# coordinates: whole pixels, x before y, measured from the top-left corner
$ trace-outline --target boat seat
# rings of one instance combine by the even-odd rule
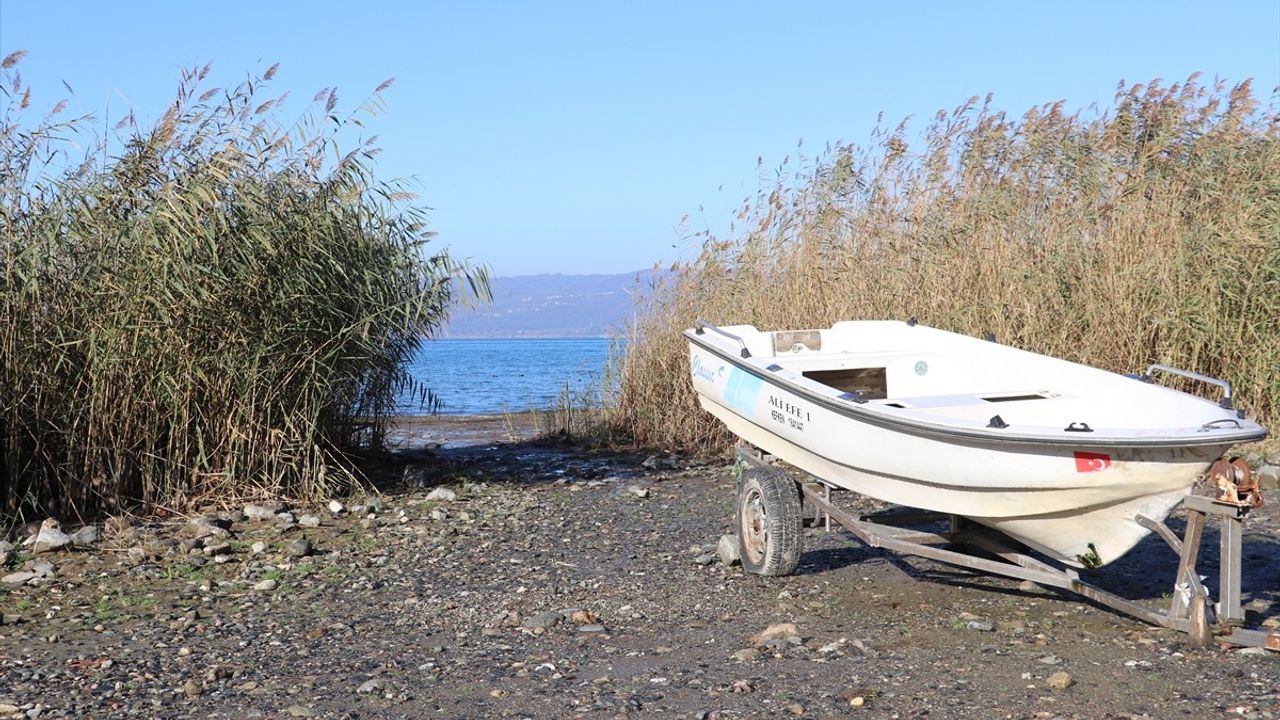
[[[886,398],[880,404],[896,407],[913,408],[936,408],[994,404],[1051,399],[1053,395],[1043,391],[1035,392],[1018,391],[1020,392],[997,392],[948,394],[894,398]]]

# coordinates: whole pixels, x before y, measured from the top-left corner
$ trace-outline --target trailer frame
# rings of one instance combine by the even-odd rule
[[[807,473],[808,480],[797,483],[804,506],[813,510],[814,518],[831,531],[833,521],[867,545],[1000,576],[1018,579],[1077,594],[1112,610],[1154,625],[1188,633],[1191,645],[1204,646],[1214,641],[1241,647],[1255,647],[1280,652],[1280,632],[1241,628],[1244,617],[1241,607],[1241,551],[1244,521],[1251,507],[1244,503],[1235,503],[1189,494],[1180,504],[1187,514],[1186,526],[1181,538],[1162,521],[1135,515],[1135,521],[1157,534],[1179,558],[1170,605],[1162,610],[1141,604],[1082,580],[1074,568],[1056,566],[1010,544],[1004,535],[954,514],[909,509],[891,514],[853,515],[831,502],[831,492],[842,488]],[[1205,527],[1210,518],[1217,518],[1220,529],[1219,594],[1214,603],[1196,568]],[[772,468],[773,457],[755,448],[739,448],[736,454],[739,461],[753,468]],[[949,528],[943,532],[915,529],[911,526],[947,520]],[[983,557],[949,547],[959,544],[971,546],[998,558]]]

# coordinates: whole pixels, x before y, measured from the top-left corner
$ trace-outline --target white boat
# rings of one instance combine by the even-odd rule
[[[1265,438],[1265,429],[1233,407],[1229,382],[1155,364],[1142,376],[1126,376],[908,322],[856,320],[821,330],[764,332],[746,324],[719,328],[704,324],[687,331],[692,382],[701,405],[745,441],[830,484],[891,503],[965,517],[995,529],[1059,561],[1075,567],[1098,567],[1121,557],[1149,532],[1136,516],[1162,522],[1213,462],[1235,444]],[[1154,372],[1168,372],[1221,387],[1223,395],[1217,402],[1154,384]]]

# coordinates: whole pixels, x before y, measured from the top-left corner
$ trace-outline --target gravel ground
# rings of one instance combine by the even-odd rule
[[[808,528],[799,573],[789,578],[758,578],[715,558],[715,542],[732,528],[734,485],[727,462],[598,453],[568,448],[526,445],[442,450],[375,470],[396,480],[371,499],[342,499],[343,506],[278,508],[266,504],[177,522],[108,523],[88,549],[43,552],[45,577],[0,589],[0,716],[83,717],[561,718],[574,716],[968,718],[1280,717],[1280,655],[1263,651],[1187,648],[1182,637],[1054,592],[864,547],[846,536]],[[1246,527],[1245,603],[1253,626],[1280,611],[1280,517],[1275,502],[1254,513]],[[1171,584],[1174,557],[1154,539],[1095,576],[1102,585],[1157,603]],[[877,509],[871,501],[843,498],[856,512]],[[1212,533],[1205,545],[1205,568],[1213,569]],[[34,567],[20,556],[5,573]]]

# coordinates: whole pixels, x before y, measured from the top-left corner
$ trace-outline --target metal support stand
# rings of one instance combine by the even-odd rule
[[[831,515],[827,512],[823,512],[826,533],[831,531]],[[830,504],[831,492],[831,485],[824,485],[824,499],[828,505]]]
[[[1244,618],[1241,606],[1240,590],[1241,576],[1241,552],[1243,532],[1243,520],[1249,510],[1248,506],[1218,501],[1203,496],[1189,496],[1183,503],[1190,516],[1201,518],[1202,523],[1207,515],[1217,515],[1220,521],[1219,598],[1216,609],[1220,623],[1241,623]]]

